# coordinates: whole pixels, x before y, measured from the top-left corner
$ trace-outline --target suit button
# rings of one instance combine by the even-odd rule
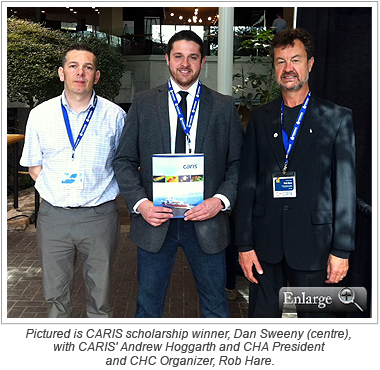
[[[283,208],[284,211],[287,211],[289,208],[286,204]]]

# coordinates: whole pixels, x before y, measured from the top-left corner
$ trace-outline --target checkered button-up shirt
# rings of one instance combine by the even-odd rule
[[[73,150],[69,140],[61,108],[61,100],[67,111],[74,140],[75,141],[89,110],[93,105],[95,93],[85,111],[77,113],[70,109],[63,91],[61,96],[56,97],[37,106],[30,113],[27,124],[23,152],[20,162],[22,166],[29,167],[42,165],[42,171],[38,177],[35,186],[42,198],[53,205],[60,207],[96,206],[116,198],[119,192],[113,170],[112,163],[126,118],[126,113],[117,105],[99,96],[94,113],[83,137],[75,151],[75,155],[72,159]],[[67,188],[61,183],[65,172],[74,171],[78,168],[83,174],[83,189]]]

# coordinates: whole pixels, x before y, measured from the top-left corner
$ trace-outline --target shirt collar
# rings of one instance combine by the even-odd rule
[[[61,95],[61,101],[64,106],[69,110],[72,111],[72,109],[70,107],[68,102],[67,101],[65,94],[65,90],[64,89]],[[95,91],[93,90],[92,96],[88,105],[86,109],[82,111],[86,112],[87,110],[94,106]]]
[[[180,91],[185,91],[189,93],[192,97],[195,97],[198,85],[199,78],[195,81],[189,89],[185,90],[181,89],[171,77],[170,78],[173,89],[176,94]]]

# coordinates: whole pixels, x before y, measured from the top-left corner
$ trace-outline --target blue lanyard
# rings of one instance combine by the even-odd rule
[[[73,150],[72,153],[72,159],[74,159],[75,150],[78,146],[89,124],[92,117],[97,104],[97,97],[95,94],[94,98],[93,105],[90,109],[85,119],[81,129],[75,142],[74,144],[74,141],[73,136],[71,128],[67,111],[63,104],[61,98],[61,106],[64,119],[68,136]]]
[[[286,152],[285,162],[284,164],[283,171],[284,175],[288,167],[289,157],[290,153],[293,148],[295,140],[299,131],[300,127],[306,112],[310,99],[311,91],[309,91],[301,108],[296,121],[292,130],[290,138],[288,136],[285,130],[283,125],[284,105],[284,101],[282,101],[281,112],[281,121],[282,133],[283,141]]]
[[[187,124],[180,107],[170,80],[170,78],[168,82],[169,92],[173,102],[179,119],[182,127],[187,139],[188,144],[189,148],[191,143],[190,138],[190,132],[198,105],[199,102],[202,85],[200,81],[198,81],[198,84],[196,92],[190,114]]]

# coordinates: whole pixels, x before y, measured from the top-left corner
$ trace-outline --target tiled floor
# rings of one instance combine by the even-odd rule
[[[7,312],[8,318],[46,318],[46,305],[43,298],[41,287],[41,271],[36,243],[36,232],[31,227],[25,231],[8,231],[8,308]],[[114,266],[113,287],[113,301],[114,317],[119,318],[133,318],[135,311],[135,305],[138,286],[136,275],[136,248],[128,239],[128,233],[123,231]],[[164,318],[196,318],[201,316],[197,293],[191,271],[183,252],[179,250],[176,260],[167,296],[166,304]],[[248,284],[244,277],[238,276],[238,285],[239,295],[235,301],[230,301],[230,317],[235,318],[246,318],[248,309],[247,298]],[[84,288],[80,265],[77,266],[73,295],[73,317],[86,317],[85,307]]]
[[[8,219],[13,218],[8,222],[7,241],[7,318],[46,318],[47,306],[43,298],[42,287],[41,270],[36,240],[36,230],[34,225],[29,225],[26,230],[18,230],[17,223],[22,226],[25,222],[25,218],[17,215],[25,215],[29,216],[34,213],[34,189],[28,189],[19,193],[19,209],[15,210],[13,206],[13,197],[8,198]],[[117,199],[121,226],[121,235],[119,247],[117,251],[113,269],[112,292],[113,309],[115,318],[133,318],[135,313],[136,300],[138,288],[137,276],[137,250],[134,244],[129,241],[130,216],[123,199],[120,195]],[[183,251],[179,249],[177,255],[167,295],[164,318],[197,318],[202,317],[195,283],[188,263]],[[248,318],[248,294],[249,284],[245,277],[238,274],[236,279],[237,299],[229,302],[230,318]],[[86,318],[85,299],[85,292],[81,270],[80,258],[75,273],[73,296],[73,318]],[[283,317],[296,317],[294,310],[283,313]]]

